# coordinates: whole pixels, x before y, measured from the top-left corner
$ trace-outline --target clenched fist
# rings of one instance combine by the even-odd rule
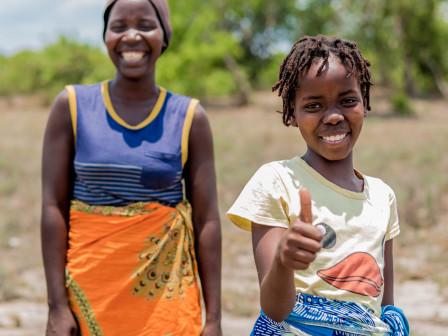
[[[276,257],[284,267],[296,270],[306,270],[312,262],[316,259],[317,254],[321,248],[321,242],[323,235],[319,229],[312,225],[311,195],[308,190],[304,188],[302,188],[299,193],[300,197],[300,213],[299,217],[284,234],[277,247]]]

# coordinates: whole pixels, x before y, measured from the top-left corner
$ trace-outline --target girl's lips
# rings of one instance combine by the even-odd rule
[[[350,133],[348,132],[346,133],[336,134],[332,135],[320,136],[318,137],[324,142],[330,144],[337,144],[341,143],[346,139],[347,139]]]
[[[374,257],[367,253],[363,252],[357,252],[350,255],[335,265],[327,269],[319,270],[317,273],[319,277],[329,284],[337,288],[361,295],[367,296],[378,297],[381,292],[381,288],[384,282],[381,273],[380,269]]]

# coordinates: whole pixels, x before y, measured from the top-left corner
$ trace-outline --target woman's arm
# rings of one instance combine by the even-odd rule
[[[195,235],[195,244],[206,309],[206,324],[202,335],[221,335],[221,231],[217,201],[216,180],[214,162],[213,144],[211,130],[204,109],[199,105],[193,119],[189,139],[188,159],[186,168],[186,186],[187,198],[192,204]]]
[[[381,306],[390,305],[394,305],[394,281],[393,258],[393,239],[389,239],[391,240],[386,241],[385,245],[384,258],[385,263],[384,270],[384,292]]]
[[[65,91],[57,97],[50,114],[44,138],[42,162],[42,204],[41,233],[43,257],[47,284],[49,311],[49,318],[47,326],[47,335],[70,335],[77,329],[75,321],[69,307],[65,282],[65,273],[70,197],[72,186],[72,163],[74,152],[74,141],[67,95]]]

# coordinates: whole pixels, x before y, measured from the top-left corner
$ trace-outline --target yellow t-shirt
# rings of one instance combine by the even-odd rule
[[[364,192],[353,192],[342,188],[326,179],[300,158],[296,157],[290,160],[272,162],[262,166],[249,181],[227,214],[230,220],[243,229],[250,230],[252,222],[262,225],[288,228],[297,218],[300,211],[299,189],[304,186],[309,190],[312,198],[313,225],[317,226],[324,232],[323,247],[316,259],[307,270],[295,272],[295,284],[298,292],[321,296],[333,299],[356,302],[374,310],[375,314],[380,315],[384,284],[383,275],[385,241],[393,238],[400,233],[395,196],[392,189],[379,179],[367,176],[361,176],[364,180]]]

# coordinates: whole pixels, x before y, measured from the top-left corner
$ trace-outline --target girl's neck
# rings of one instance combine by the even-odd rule
[[[155,78],[154,74],[137,79],[129,79],[117,74],[114,80],[110,81],[110,89],[111,95],[121,100],[125,100],[144,101],[150,99],[157,98],[159,90],[158,89],[155,82]]]
[[[330,161],[319,155],[312,150],[308,148],[307,152],[302,157],[303,160],[321,175],[333,183],[345,189],[356,192],[362,192],[364,183],[356,174],[354,170],[352,152],[344,159],[340,160]]]

